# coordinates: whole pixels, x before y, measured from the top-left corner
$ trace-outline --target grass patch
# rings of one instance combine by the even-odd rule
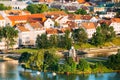
[[[91,63],[102,62],[106,62],[106,60],[102,58],[98,57],[94,58],[86,58],[84,59]]]
[[[120,37],[116,37],[118,38],[113,39],[112,43],[117,46],[120,46]]]
[[[21,53],[25,52],[34,53],[38,51],[38,49],[35,49],[26,48],[22,49],[13,50],[10,52]]]
[[[81,46],[77,44],[74,44],[75,49],[80,49],[91,48],[95,48],[95,46],[88,43],[85,43],[81,45]]]

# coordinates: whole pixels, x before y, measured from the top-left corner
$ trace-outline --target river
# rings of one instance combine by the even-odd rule
[[[0,80],[120,80],[120,73],[112,73],[96,74],[88,74],[82,75],[84,74],[78,75],[72,75],[58,74],[55,76],[54,76],[50,73],[45,73],[41,72],[40,74],[37,74],[36,71],[29,71],[31,70],[24,71],[23,67],[22,69],[21,66],[18,65],[17,62],[13,62],[9,61],[10,62],[4,61],[0,61]]]

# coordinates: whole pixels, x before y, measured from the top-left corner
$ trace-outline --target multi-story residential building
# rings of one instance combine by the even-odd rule
[[[82,24],[81,22],[81,27],[87,32],[88,36],[88,38],[92,38],[92,36],[96,31],[96,27],[99,26],[97,23],[89,22],[83,22]]]
[[[42,34],[46,32],[46,31],[43,27],[39,22],[30,22],[30,23],[19,25],[15,28],[19,31],[19,45],[22,46],[35,46],[35,44],[37,36]]]
[[[6,6],[11,6],[13,10],[22,10],[24,9],[29,5],[24,2],[20,1],[0,1],[0,3],[4,4]]]
[[[54,28],[54,21],[51,19],[49,18],[45,20],[44,23],[44,28]]]
[[[14,16],[8,16],[7,24],[8,24],[12,26],[13,26],[20,23],[25,23],[30,20],[38,20],[44,22],[46,19],[45,15],[41,14],[30,14],[32,15],[28,15]]]
[[[113,18],[112,17],[110,26],[113,26],[115,33],[120,35],[120,18]]]
[[[94,7],[94,12],[105,12],[106,10],[106,8],[104,7]]]
[[[6,22],[3,16],[1,14],[0,17],[0,27],[5,27],[6,23]]]

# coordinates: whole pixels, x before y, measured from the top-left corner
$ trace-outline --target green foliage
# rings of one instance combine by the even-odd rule
[[[64,36],[60,36],[58,42],[58,47],[68,49],[70,49],[72,45],[72,40],[70,36],[70,31],[66,30],[68,31],[65,31],[65,35]]]
[[[29,53],[25,52],[21,54],[23,55],[21,55],[19,60],[20,64],[21,62],[25,64],[22,64],[22,67],[26,69],[39,70],[41,71],[43,67],[42,64],[43,66],[43,58],[44,60],[43,56],[43,52],[41,51],[40,51],[36,53]]]
[[[76,70],[76,65],[75,60],[74,62],[72,57],[67,57],[65,60],[64,64],[59,64],[58,67],[58,71],[61,72],[72,72]]]
[[[7,27],[2,27],[0,30],[0,38],[3,39],[4,39],[6,48],[7,51],[9,48],[10,47],[14,47],[12,46],[16,43],[16,39],[18,36],[18,31],[13,28],[14,27],[6,26]]]
[[[3,5],[5,4],[0,4],[0,10],[10,10],[12,8],[10,6],[6,7],[6,6]]]
[[[59,23],[55,21],[55,22],[54,26],[57,27],[61,26],[60,25]]]
[[[96,31],[93,35],[91,42],[92,44],[96,46],[101,45],[102,45],[106,42],[109,42],[113,40],[116,36],[114,30],[112,26],[109,26],[105,24],[100,25],[102,26],[97,27]]]
[[[53,47],[57,47],[58,41],[58,36],[56,35],[52,35],[49,37],[49,41],[50,45],[48,46]]]
[[[84,59],[80,59],[80,60],[77,66],[77,69],[81,71],[87,71],[91,68],[90,67],[89,63],[85,60]]]
[[[101,27],[99,27],[95,30],[97,31],[93,34],[92,41],[91,43],[96,46],[101,45],[103,44],[105,40],[104,39],[104,35],[101,30]]]
[[[78,28],[80,29],[76,29],[73,31],[73,35],[72,35],[75,43],[79,44],[80,45],[87,42],[88,39],[87,34],[83,28]]]
[[[44,70],[55,71],[57,71],[58,68],[57,67],[59,58],[58,57],[53,51],[53,53],[48,51],[45,51],[44,54],[44,63],[43,67],[44,65]]]
[[[87,14],[86,10],[82,9],[78,9],[75,13],[75,14],[79,14],[83,15]]]
[[[37,48],[40,48],[38,49],[43,48],[48,48],[49,46],[49,42],[47,38],[47,35],[46,34],[42,34],[41,36],[38,35],[36,40],[36,44]]]
[[[41,13],[49,10],[48,9],[48,8],[46,4],[31,4],[27,6],[27,10],[31,12],[32,14],[35,13]]]
[[[108,62],[108,67],[113,69],[116,70],[120,70],[120,51],[117,51],[119,52],[115,55],[112,55],[108,57],[107,64]]]
[[[20,57],[19,59],[19,63],[24,63],[28,61],[31,55],[31,54],[27,52],[23,52]]]
[[[93,72],[98,72],[96,73],[100,72],[98,73],[104,72],[108,69],[103,65],[104,64],[100,62],[96,62],[95,66],[94,64]]]

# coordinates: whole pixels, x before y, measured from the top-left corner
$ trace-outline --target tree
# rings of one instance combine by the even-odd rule
[[[101,45],[102,45],[106,42],[110,42],[111,41],[116,37],[115,32],[112,26],[109,26],[105,24],[100,25],[102,26],[97,27],[96,31],[93,35],[92,40],[91,38],[91,43],[96,46]]]
[[[83,28],[78,28],[80,29],[75,29],[73,32],[72,37],[73,35],[74,42],[80,45],[87,42],[88,39],[87,34]]]
[[[115,70],[120,70],[120,51],[117,51],[119,52],[115,55],[112,55],[108,57],[107,63],[109,68],[111,68]]]
[[[62,36],[59,36],[58,43],[58,47],[65,48],[66,49],[70,49],[72,45],[72,40],[70,34],[70,30],[69,32],[68,30],[64,32],[66,33]]]
[[[98,27],[96,30],[96,31],[93,35],[91,42],[91,44],[95,45],[96,46],[101,45],[105,42],[104,37],[103,33],[102,35],[101,27]]]
[[[43,48],[48,48],[49,46],[49,42],[47,38],[47,35],[45,34],[40,35],[42,36],[38,35],[36,41],[36,43],[37,48],[40,48],[38,49]]]
[[[20,57],[19,59],[19,63],[26,63],[29,59],[31,55],[31,54],[27,52],[23,52]]]
[[[65,59],[64,64],[59,64],[58,67],[58,71],[61,72],[72,72],[76,70],[76,64],[72,57],[68,57],[66,58]]]
[[[40,13],[44,12],[48,10],[48,8],[46,4],[31,4],[27,6],[27,10],[31,12],[32,14],[35,13]]]
[[[54,23],[55,27],[59,27],[61,25],[59,23],[55,21],[55,25]]]
[[[84,59],[80,59],[80,60],[77,66],[77,69],[81,71],[87,71],[91,68],[90,67],[89,63],[85,60]]]
[[[58,36],[56,35],[51,35],[49,38],[50,47],[57,47],[58,41]]]
[[[16,43],[16,39],[18,36],[18,31],[13,28],[14,27],[7,26],[6,27],[2,27],[0,30],[0,35],[2,40],[3,38],[5,42],[6,52],[9,48],[10,47],[14,47],[12,46]]]
[[[83,15],[87,14],[86,10],[82,9],[78,9],[75,13],[75,14],[79,14]]]
[[[44,70],[55,71],[57,71],[58,68],[57,68],[59,57],[54,53],[56,52],[45,51],[44,54],[44,63],[43,67],[44,65]]]
[[[65,30],[64,42],[65,40],[65,48],[69,50],[70,49],[72,45],[72,41],[71,37],[70,32],[68,29],[66,32]]]
[[[24,61],[24,64],[22,64],[22,67],[26,69],[29,69],[42,71],[43,67],[43,60],[44,62],[43,58],[44,60],[43,53],[44,52],[40,51],[36,53],[23,53],[23,56],[22,54],[20,58],[22,59],[19,59],[19,62],[21,62],[21,60]],[[26,54],[26,59],[25,57]],[[25,60],[22,60],[23,59]]]
[[[12,8],[10,6],[6,7],[6,6],[3,5],[5,4],[0,4],[0,10],[10,10]]]
[[[109,26],[105,24],[103,24],[101,25],[102,33],[105,37],[105,42],[108,42],[114,40],[112,39],[116,37],[114,29],[112,26]]]

